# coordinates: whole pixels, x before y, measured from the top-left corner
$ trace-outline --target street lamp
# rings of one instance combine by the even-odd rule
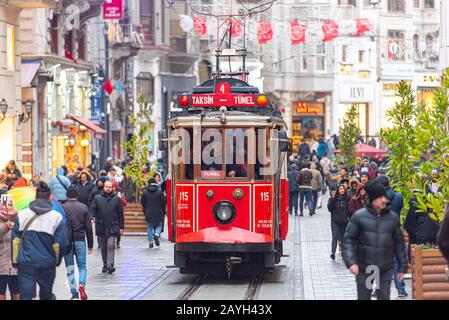
[[[33,104],[33,102],[32,101],[28,99],[25,104],[25,109],[26,113],[27,114],[23,113],[19,116],[19,124],[23,123],[27,123],[31,117],[32,110]]]
[[[7,109],[8,109],[8,105],[5,99],[3,98],[0,103],[0,111],[2,115],[1,120],[0,118],[0,123],[3,122],[6,117]]]

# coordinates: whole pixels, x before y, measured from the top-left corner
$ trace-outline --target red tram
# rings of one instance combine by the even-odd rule
[[[168,123],[168,130],[161,137],[160,147],[169,149],[169,172],[167,184],[169,239],[175,243],[174,263],[181,273],[259,273],[274,268],[283,255],[283,243],[288,233],[288,204],[287,155],[290,144],[286,134],[286,125],[280,113],[274,109],[268,96],[260,93],[258,89],[239,79],[227,78],[216,78],[194,88],[192,93],[178,96],[178,105],[182,111],[172,113]]]

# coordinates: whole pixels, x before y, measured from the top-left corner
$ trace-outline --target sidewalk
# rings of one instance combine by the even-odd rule
[[[330,259],[332,235],[331,237],[330,214],[327,208],[327,200],[327,195],[323,200],[323,207],[317,210],[317,214],[311,217],[308,214],[308,210],[304,210],[304,217],[289,216],[293,219],[299,219],[300,229],[302,267],[304,290],[304,299],[309,300],[353,300],[357,299],[357,294],[355,280],[354,276],[349,272],[345,266],[338,248],[335,261]],[[391,300],[398,299],[396,290],[392,281],[391,296]],[[411,281],[406,279],[407,291],[410,296],[406,299],[411,299]]]
[[[87,280],[86,290],[90,300],[125,300],[138,298],[142,290],[142,287],[147,287],[148,285],[164,279],[165,274],[167,270],[165,266],[173,264],[173,245],[167,239],[167,234],[163,233],[162,235],[160,248],[148,249],[148,241],[146,236],[122,236],[121,249],[116,249],[115,264],[117,271],[112,275],[101,273],[102,263],[100,248],[98,250],[96,240],[94,252],[90,255],[88,255]],[[70,291],[66,274],[66,268],[63,261],[57,269],[57,273],[54,288],[54,292],[58,300],[66,300],[71,298]],[[76,269],[76,277],[78,280],[78,272]]]

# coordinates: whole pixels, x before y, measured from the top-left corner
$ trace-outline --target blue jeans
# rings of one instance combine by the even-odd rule
[[[393,257],[393,277],[396,289],[397,289],[398,293],[403,293],[407,292],[405,290],[406,286],[404,281],[399,281],[397,276],[398,270],[399,265],[396,257]]]
[[[313,205],[313,209],[316,209],[317,207],[319,192],[318,190],[312,190],[312,194],[313,202],[312,200]]]
[[[78,267],[79,273],[79,284],[85,286],[87,277],[87,268],[86,259],[87,255],[86,242],[84,241],[74,241],[74,245],[72,249],[72,252],[65,255],[64,259],[67,270],[67,276],[69,283],[72,296],[78,296],[78,286],[75,278],[74,255],[76,258],[76,263]]]
[[[56,300],[56,298],[52,292],[54,282],[56,274],[56,268],[40,268],[24,266],[25,267],[19,267],[18,274],[19,289],[20,295],[21,300],[32,300],[36,293],[36,283],[39,284],[40,291],[39,292],[40,300]]]
[[[158,236],[159,238],[161,231],[162,227],[162,223],[161,223],[157,225],[150,224],[149,223],[147,228],[148,236],[148,240],[151,244],[153,241],[153,231],[154,229],[154,234]]]
[[[300,213],[303,214],[304,204],[304,198],[305,196],[307,206],[309,210],[309,211],[313,209],[312,196],[312,190],[307,188],[300,188],[299,195],[300,193]]]

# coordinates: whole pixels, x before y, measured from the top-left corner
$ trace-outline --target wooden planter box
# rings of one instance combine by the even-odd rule
[[[147,233],[147,223],[140,203],[128,203],[124,209],[125,223],[125,227],[124,232],[129,233]]]
[[[447,279],[445,271],[448,263],[439,249],[423,249],[416,245],[412,245],[412,257],[413,299],[420,300],[449,300],[449,280]]]

